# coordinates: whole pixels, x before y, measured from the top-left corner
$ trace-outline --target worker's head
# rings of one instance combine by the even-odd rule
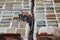
[[[23,15],[28,15],[30,13],[26,12],[23,12]]]
[[[28,11],[27,13],[26,11],[25,15],[29,15]]]

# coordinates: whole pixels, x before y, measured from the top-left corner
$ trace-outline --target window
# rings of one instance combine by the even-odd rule
[[[45,1],[45,6],[53,6],[53,1]]]
[[[60,7],[55,7],[57,13],[60,13]]]
[[[54,13],[54,8],[52,7],[46,7],[46,13]]]
[[[36,0],[36,5],[39,6],[43,6],[43,0]]]
[[[45,13],[45,11],[43,10],[36,10],[36,13]]]
[[[13,4],[11,3],[7,3],[5,7],[5,9],[13,9]]]
[[[36,10],[44,10],[44,7],[36,7]]]
[[[22,8],[29,8],[29,5],[26,5]]]
[[[13,4],[14,9],[22,9],[22,4]]]
[[[20,12],[15,12],[14,16],[18,16]]]
[[[55,3],[55,7],[60,7],[60,3]]]
[[[6,0],[0,0],[0,4],[4,4]]]
[[[45,14],[36,13],[35,16],[35,18],[40,19],[45,19]]]
[[[55,18],[56,17],[55,14],[49,14],[45,16],[48,18]]]
[[[54,8],[52,7],[46,7],[47,10],[54,10]]]
[[[16,0],[16,3],[22,3],[22,0]]]
[[[44,7],[36,7],[36,13],[44,13]]]
[[[25,3],[28,3],[30,1],[28,0],[24,0]]]
[[[37,27],[41,27],[44,26],[42,27],[46,26],[46,25],[45,21],[37,21]]]
[[[47,20],[48,26],[58,27],[58,21],[54,20],[49,20],[48,22]]]
[[[56,20],[56,18],[55,14],[49,14],[45,16],[47,17],[47,20]]]
[[[7,0],[7,3],[14,3],[14,0]]]
[[[56,14],[58,19],[59,17],[60,19],[60,14]]]
[[[13,16],[13,12],[11,11],[4,11],[3,13],[3,17],[12,17]]]

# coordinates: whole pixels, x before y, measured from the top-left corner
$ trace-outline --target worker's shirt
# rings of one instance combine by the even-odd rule
[[[19,18],[22,18],[23,15],[21,14],[19,14]]]

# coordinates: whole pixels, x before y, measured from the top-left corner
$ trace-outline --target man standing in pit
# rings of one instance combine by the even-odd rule
[[[18,17],[19,15],[19,21],[22,20],[23,14],[21,14],[24,12],[20,11],[21,13],[19,13]]]
[[[32,16],[28,13],[26,13],[23,17],[27,23],[29,23],[30,28],[32,28]]]

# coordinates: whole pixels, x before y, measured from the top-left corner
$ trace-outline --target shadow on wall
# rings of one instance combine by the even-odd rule
[[[0,34],[0,40],[23,40],[23,39],[20,34]]]

